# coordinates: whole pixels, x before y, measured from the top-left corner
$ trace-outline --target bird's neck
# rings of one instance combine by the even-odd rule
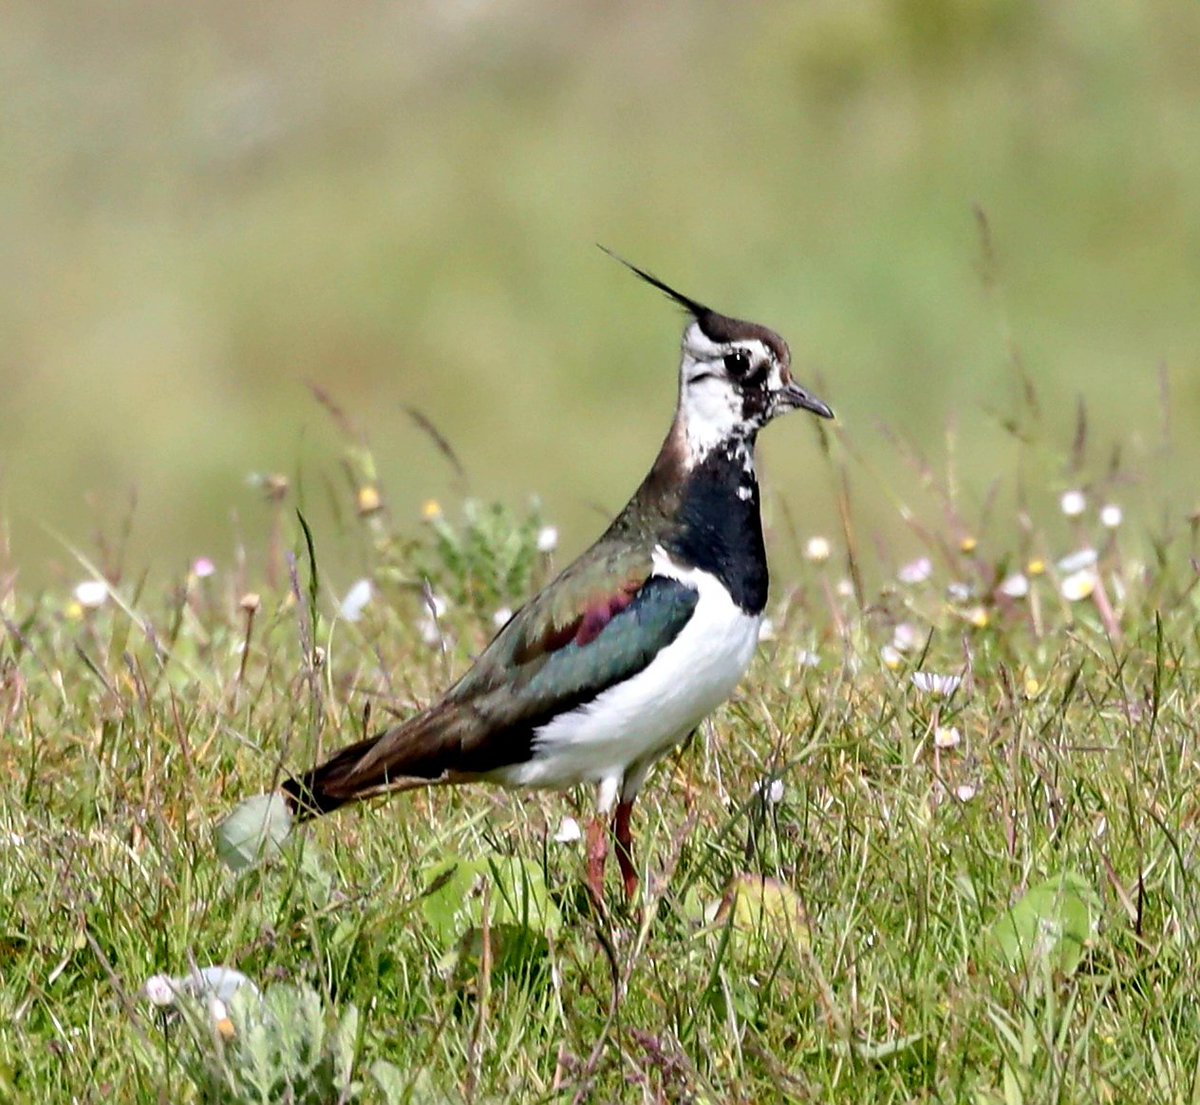
[[[768,587],[768,574],[761,522],[759,492],[754,463],[755,431],[734,433],[697,456],[689,453],[686,426],[677,418],[651,471],[617,523],[629,515],[644,540],[652,540],[682,565],[695,567],[715,575],[730,592],[734,602],[747,613],[759,614],[766,605]]]

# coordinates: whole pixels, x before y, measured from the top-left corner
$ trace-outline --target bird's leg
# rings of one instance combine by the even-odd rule
[[[619,803],[616,808],[613,825],[613,829],[616,842],[616,853],[622,876],[627,904],[631,903],[636,895],[639,884],[639,878],[633,859],[633,848],[631,828],[631,819],[633,804],[633,799]]]
[[[608,833],[605,818],[599,814],[589,822],[586,832],[587,886],[596,906],[603,912],[604,898],[604,873],[608,850]]]

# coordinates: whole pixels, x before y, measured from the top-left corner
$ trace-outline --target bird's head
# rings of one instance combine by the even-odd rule
[[[693,455],[703,455],[720,442],[750,438],[777,416],[802,408],[827,419],[833,417],[832,410],[793,379],[788,344],[777,334],[764,326],[722,315],[667,286],[657,278],[617,257],[624,265],[686,309],[691,318],[683,334],[680,374],[679,414]]]

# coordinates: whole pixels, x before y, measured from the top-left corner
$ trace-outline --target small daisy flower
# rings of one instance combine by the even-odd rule
[[[419,630],[421,638],[424,644],[431,647],[440,645],[442,641],[442,634],[436,621],[431,616],[424,616],[419,623]]]
[[[357,490],[356,503],[358,514],[363,517],[376,513],[382,508],[382,500],[379,490],[372,485],[364,485]]]
[[[146,999],[156,1006],[163,1007],[169,1006],[175,1003],[177,995],[172,979],[166,975],[155,975],[148,979],[144,985],[143,992]]]
[[[1098,576],[1093,568],[1084,568],[1063,578],[1060,584],[1060,592],[1065,599],[1070,602],[1076,602],[1086,599],[1092,595],[1098,582]]]
[[[925,671],[913,672],[911,677],[913,685],[921,692],[936,698],[949,698],[957,691],[962,681],[962,676],[953,674],[938,674]]]
[[[1120,526],[1123,520],[1123,512],[1121,507],[1114,503],[1109,503],[1102,508],[1100,514],[1100,519],[1103,526],[1110,529],[1115,529]]]
[[[785,793],[784,783],[781,779],[775,778],[768,781],[764,779],[757,780],[752,786],[752,793],[756,795],[762,794],[768,804],[777,805],[782,801]]]
[[[972,626],[978,629],[984,629],[990,624],[990,617],[986,608],[978,604],[970,610],[967,615],[968,620]]]
[[[895,670],[900,667],[903,662],[903,657],[900,651],[892,645],[883,645],[880,650],[880,658],[884,665],[890,670]]]
[[[216,568],[215,564],[210,558],[201,556],[193,562],[191,570],[193,575],[197,578],[202,579],[210,578],[215,574]]]
[[[958,581],[953,581],[947,587],[947,593],[950,599],[956,602],[961,603],[968,601],[971,597],[972,593],[971,587],[969,583]]]
[[[933,566],[930,558],[922,556],[901,566],[896,576],[900,582],[907,585],[915,585],[928,581],[933,575]]]
[[[542,527],[537,534],[536,543],[537,550],[543,554],[547,554],[554,551],[557,547],[559,538],[557,527],[550,525]]]
[[[1016,573],[1007,577],[998,587],[999,592],[1010,598],[1019,599],[1027,596],[1030,588],[1028,577],[1022,573]]]
[[[977,793],[976,787],[970,784],[961,784],[955,787],[954,793],[956,798],[963,803],[967,803],[976,797]]]
[[[502,606],[495,611],[492,616],[492,622],[495,628],[500,629],[510,620],[513,615],[512,609],[506,606]]]
[[[934,734],[934,745],[940,749],[950,749],[958,746],[961,742],[961,735],[959,729],[953,726],[936,726]]]
[[[848,599],[854,597],[855,593],[853,582],[849,579],[843,578],[836,583],[835,588],[835,592],[839,597]]]
[[[109,585],[103,580],[92,579],[83,581],[75,587],[73,592],[75,600],[85,609],[95,609],[103,605],[109,595]]]
[[[340,616],[348,622],[358,622],[361,618],[364,610],[373,597],[373,585],[370,579],[362,578],[352,585],[339,607]]]
[[[814,562],[823,562],[829,559],[832,551],[830,542],[824,536],[813,536],[808,539],[805,546],[805,557]]]
[[[910,622],[901,622],[896,625],[893,632],[892,648],[901,653],[912,651],[920,647],[924,641],[924,634]]]
[[[1098,562],[1098,555],[1095,549],[1090,547],[1080,548],[1075,552],[1064,557],[1057,562],[1057,568],[1059,572],[1069,574],[1093,567]]]
[[[1081,490],[1073,489],[1063,493],[1060,500],[1060,508],[1063,514],[1068,517],[1080,517],[1086,509],[1086,497]]]
[[[797,666],[804,668],[815,668],[820,666],[821,660],[820,656],[817,652],[804,648],[797,650],[796,657]]]
[[[562,820],[553,837],[554,841],[561,844],[571,844],[579,841],[583,835],[580,825],[574,817],[566,816]]]

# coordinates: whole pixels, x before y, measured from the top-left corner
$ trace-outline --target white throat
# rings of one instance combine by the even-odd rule
[[[715,448],[739,440],[744,444],[744,430],[741,399],[729,381],[713,376],[688,382],[696,363],[685,354],[681,378],[681,391],[679,399],[679,410],[688,449],[689,467],[698,464]]]

